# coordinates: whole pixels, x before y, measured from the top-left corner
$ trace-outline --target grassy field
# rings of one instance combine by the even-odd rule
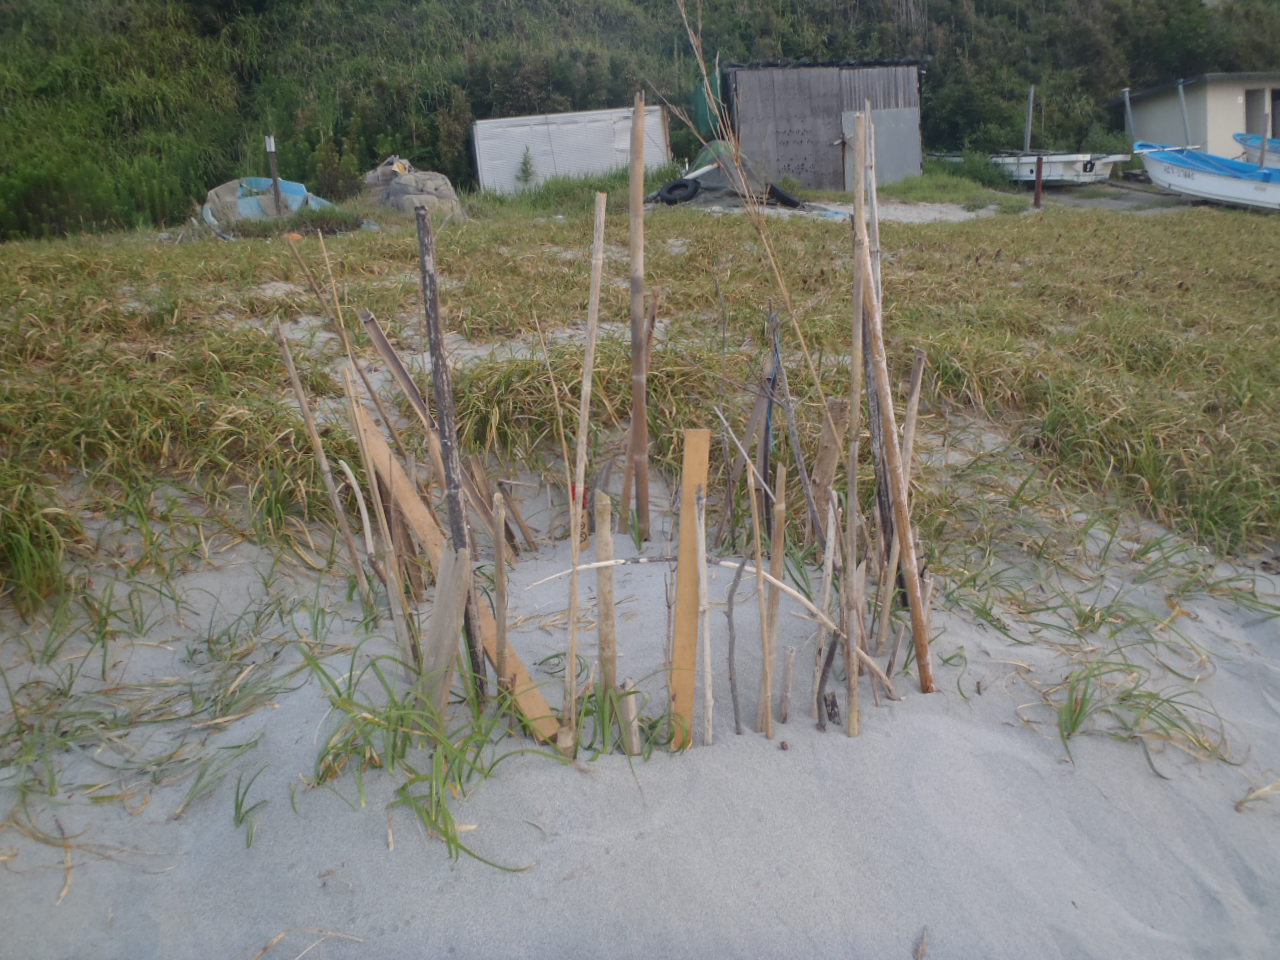
[[[1034,216],[1003,215],[954,224],[882,225],[887,317],[895,376],[905,378],[910,350],[920,346],[928,355],[931,422],[956,405],[973,409],[1006,429],[1062,483],[1112,495],[1222,551],[1240,550],[1274,537],[1280,512],[1274,477],[1280,476],[1280,284],[1270,252],[1280,244],[1280,218],[1196,207],[1156,216],[1051,209]],[[327,506],[285,380],[270,325],[320,313],[284,243],[267,239],[166,244],[137,233],[3,245],[0,252],[0,587],[21,613],[31,615],[45,597],[68,588],[69,557],[91,550],[81,522],[90,516],[128,517],[141,528],[197,521],[161,513],[159,492],[177,487],[200,506],[199,522],[229,524],[246,536],[271,539],[295,521],[326,520]],[[650,412],[656,459],[669,468],[679,428],[714,423],[713,403],[741,418],[766,345],[766,318],[771,309],[783,315],[783,351],[796,356],[790,384],[805,406],[804,442],[817,444],[820,397],[845,393],[852,250],[847,225],[804,218],[771,218],[766,225],[785,289],[780,288],[759,236],[747,218],[665,207],[649,215],[647,267],[664,336],[653,359]],[[520,202],[476,201],[472,220],[446,225],[439,238],[446,327],[474,342],[525,340],[582,322],[587,292],[590,190],[561,188]],[[556,448],[553,401],[571,402],[582,360],[569,342],[550,354],[468,365],[457,383],[462,434],[472,448],[527,459]],[[382,228],[328,239],[328,257],[343,304],[371,309],[401,342],[423,350],[413,229],[388,217]],[[602,318],[611,331],[596,365],[597,446],[606,447],[628,414],[626,216],[622,182],[613,180]],[[308,389],[320,398],[339,395],[323,340],[303,364]],[[318,241],[305,240],[302,254],[322,276],[326,269]],[[326,436],[337,454],[351,449],[344,428],[332,425]],[[160,537],[139,565],[170,563]],[[801,331],[818,379],[799,355]],[[347,316],[351,336],[363,338],[352,309]]]

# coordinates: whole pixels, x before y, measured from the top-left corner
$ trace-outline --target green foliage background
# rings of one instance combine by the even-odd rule
[[[352,191],[362,170],[392,152],[470,185],[469,127],[476,118],[626,105],[637,88],[684,105],[698,76],[674,0],[50,0],[8,0],[0,9],[0,239],[181,219],[209,187],[239,174],[264,172],[261,134],[276,132],[282,173],[335,200]],[[1199,0],[844,0],[689,0],[708,54],[723,61],[930,58],[924,84],[924,132],[929,147],[992,149],[1020,143],[1027,83],[1039,84],[1036,143],[1071,148],[1105,137],[1109,119],[1104,104],[1124,86],[1140,87],[1202,72],[1280,68],[1280,1],[1226,0],[1209,8]]]

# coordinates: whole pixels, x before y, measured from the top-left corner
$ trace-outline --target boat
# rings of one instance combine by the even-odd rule
[[[1187,196],[1227,204],[1280,211],[1280,167],[1264,167],[1257,164],[1200,152],[1190,148],[1139,141],[1134,144],[1134,153],[1140,156],[1151,181],[1164,189]]]
[[[1115,164],[1127,162],[1130,158],[1130,154],[1059,153],[1036,151],[1023,152],[1003,152],[990,156],[990,162],[1003,170],[1010,179],[1019,182],[1035,183],[1037,162],[1042,160],[1042,182],[1051,185],[1075,185],[1107,181]]]
[[[990,162],[1002,170],[1012,181],[1033,184],[1037,181],[1037,167],[1040,166],[1040,182],[1050,185],[1078,185],[1107,181],[1115,164],[1128,162],[1130,154],[1069,153],[1035,150],[1030,149],[1035,98],[1035,85],[1029,88],[1023,151],[1001,151],[989,157]]]
[[[1261,152],[1263,141],[1262,136],[1257,134],[1235,133],[1234,138],[1244,151],[1244,158],[1248,163],[1258,164],[1262,163]],[[1266,142],[1266,166],[1280,167],[1280,139],[1270,137]]]

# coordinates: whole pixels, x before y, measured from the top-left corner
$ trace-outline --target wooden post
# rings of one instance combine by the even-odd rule
[[[455,411],[450,372],[444,350],[444,337],[440,314],[433,233],[427,208],[420,206],[415,209],[419,241],[419,261],[432,370],[432,383],[436,406],[451,536],[454,549],[470,548],[470,538],[463,500],[463,474],[458,450]],[[477,699],[483,700],[485,693],[485,671],[483,650],[479,632],[476,606],[473,595],[467,606],[466,620],[470,666]]]
[[[622,683],[620,691],[620,701],[621,723],[624,751],[630,755],[638,755],[643,752],[643,748],[638,719],[639,710],[638,697],[633,682],[628,679]]]
[[[634,484],[636,516],[641,538],[647,541],[650,527],[649,503],[647,398],[648,332],[644,307],[645,279],[644,186],[644,144],[645,104],[643,92],[638,92],[635,98],[630,143],[629,224],[630,271],[631,374],[632,382],[630,444],[622,505],[625,512],[630,511],[628,478]]]
[[[677,750],[690,746],[696,679],[698,627],[698,600],[697,513],[696,498],[699,485],[705,489],[709,459],[710,431],[706,429],[689,429],[684,432],[684,444],[679,531],[674,639],[669,678],[672,723],[674,730],[672,749]]]
[[[283,202],[278,169],[275,139],[272,134],[265,137],[265,148],[268,156],[274,203],[276,216],[285,216],[287,212]]]
[[[1038,155],[1036,159],[1034,201],[1034,205],[1035,209],[1041,209],[1043,205],[1043,170],[1044,160],[1043,156]]]

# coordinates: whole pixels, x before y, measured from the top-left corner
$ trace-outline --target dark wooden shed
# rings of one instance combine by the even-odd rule
[[[724,69],[724,92],[744,155],[769,179],[792,178],[809,188],[843,190],[852,187],[851,150],[854,114],[869,102],[875,127],[877,181],[883,185],[921,173],[922,154],[920,128],[920,66],[917,61],[887,64],[859,64],[797,65],[775,64],[728,65]]]

